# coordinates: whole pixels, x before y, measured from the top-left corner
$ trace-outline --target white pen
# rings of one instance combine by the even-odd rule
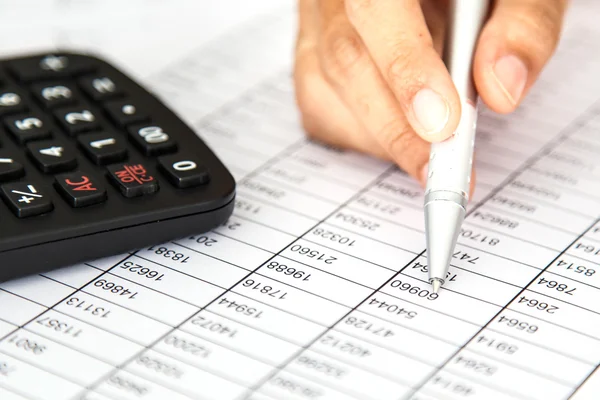
[[[424,203],[429,279],[435,294],[444,283],[460,231],[465,216],[470,184],[477,114],[476,106],[477,96],[473,81],[472,67],[474,51],[480,32],[489,10],[489,0],[451,0],[449,6],[449,17],[443,59],[460,96],[462,110],[460,122],[453,136],[442,142],[431,145],[428,175]]]

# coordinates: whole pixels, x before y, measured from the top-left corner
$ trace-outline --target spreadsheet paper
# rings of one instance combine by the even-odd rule
[[[305,140],[295,105],[291,75],[296,18],[294,1],[220,1],[120,2],[112,1],[60,1],[4,3],[0,6],[0,32],[9,39],[0,44],[2,55],[57,47],[95,52],[125,68],[177,111],[221,157],[239,182],[234,216],[214,230],[124,254],[0,284],[0,400],[45,399],[253,399],[395,399],[599,399],[600,393],[600,54],[599,4],[589,1],[572,2],[561,46],[522,106],[513,115],[498,116],[481,106],[476,145],[477,187],[457,245],[447,282],[437,296],[428,285],[421,188],[394,165],[359,154],[329,147]],[[23,25],[15,16],[26,12],[31,23]]]

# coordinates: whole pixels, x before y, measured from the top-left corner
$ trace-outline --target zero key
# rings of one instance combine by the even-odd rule
[[[183,155],[175,154],[176,155],[163,156],[158,158],[158,164],[161,171],[173,185],[179,188],[187,188],[201,185],[207,183],[209,180],[209,175],[207,169],[202,165],[193,157],[188,157]]]

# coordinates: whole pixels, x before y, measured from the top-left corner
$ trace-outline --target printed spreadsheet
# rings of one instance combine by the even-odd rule
[[[182,115],[226,163],[239,182],[234,216],[215,230],[133,252],[0,284],[0,399],[220,399],[276,400],[281,399],[596,399],[600,397],[600,78],[599,6],[588,0],[573,5],[560,49],[518,112],[500,117],[480,107],[476,159],[478,185],[455,252],[449,278],[439,295],[432,294],[427,279],[421,188],[394,166],[362,155],[322,146],[304,139],[295,105],[291,75],[295,19],[294,1],[252,1],[195,2],[182,0],[148,5],[132,1],[117,18],[108,11],[118,2],[48,2],[36,12],[28,0],[19,6],[40,23],[38,35],[16,36],[16,43],[2,44],[3,53],[54,46],[91,49],[123,65]],[[0,7],[1,33],[20,29],[7,4]],[[105,23],[112,18],[132,21],[130,26],[107,35]],[[197,25],[175,23],[181,14],[199,14]],[[162,20],[169,40],[153,39]],[[209,8],[237,8],[235,16]],[[130,33],[133,43],[116,39]],[[143,50],[130,51],[141,40]]]

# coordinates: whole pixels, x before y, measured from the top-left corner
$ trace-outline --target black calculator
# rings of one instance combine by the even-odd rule
[[[229,171],[193,130],[157,98],[112,65],[95,57],[70,53],[54,53],[0,60],[0,241],[0,281],[123,252],[210,230],[225,221],[232,213],[235,194],[235,182]]]

